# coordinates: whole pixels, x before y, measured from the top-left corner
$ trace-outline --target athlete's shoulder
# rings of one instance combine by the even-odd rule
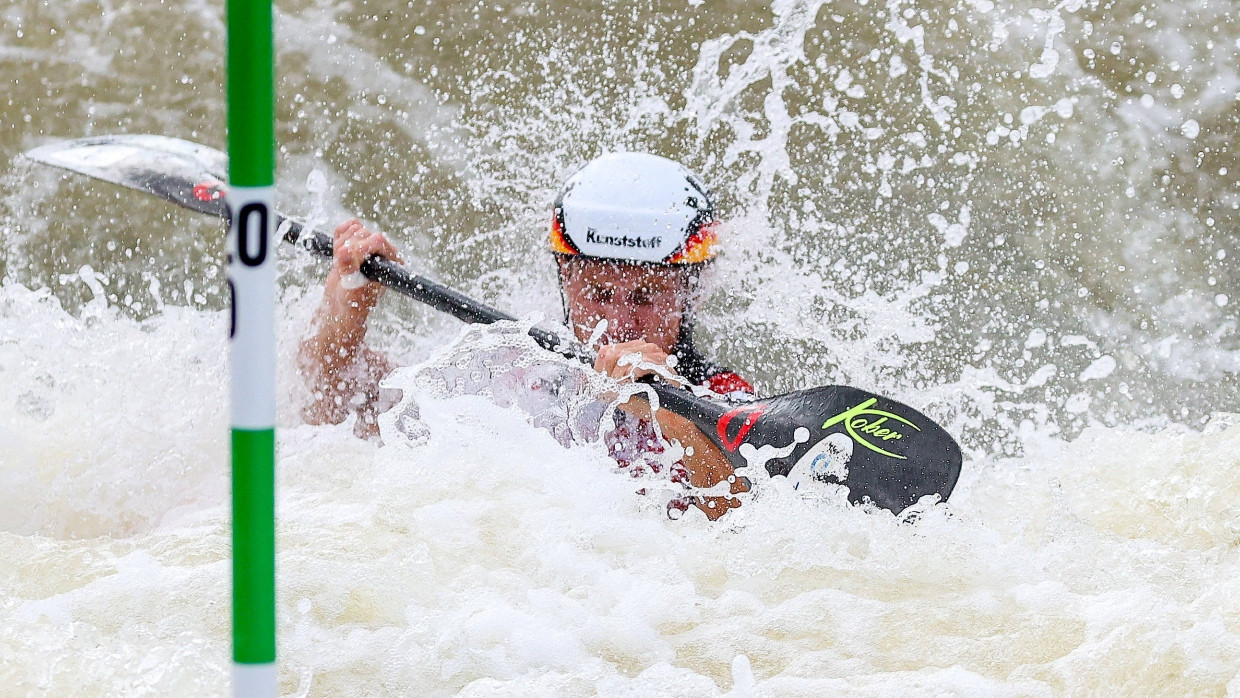
[[[692,327],[682,326],[681,334],[672,352],[678,358],[677,371],[685,378],[694,384],[704,387],[717,394],[734,399],[745,399],[754,397],[756,392],[752,384],[730,369],[717,363],[703,355],[694,345],[692,338]]]
[[[706,377],[702,385],[714,393],[728,397],[752,397],[755,393],[754,386],[735,372],[725,369]]]

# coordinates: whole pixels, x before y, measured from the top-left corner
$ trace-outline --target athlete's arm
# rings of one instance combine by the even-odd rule
[[[659,409],[654,416],[665,438],[678,441],[686,451],[684,462],[689,472],[691,485],[698,488],[709,488],[726,481],[734,474],[734,469],[722,452],[690,421],[668,410]],[[621,381],[633,380],[655,373],[648,365],[667,367],[668,354],[653,343],[638,340],[629,342],[606,345],[600,348],[594,369]],[[730,496],[696,497],[694,502],[712,520],[718,519],[731,508],[739,506],[740,501]],[[651,419],[650,404],[644,400],[630,400],[620,405],[620,409],[638,418]],[[733,494],[747,491],[742,478],[735,478],[728,490]]]
[[[335,228],[333,264],[327,278],[323,299],[314,317],[312,334],[301,343],[299,354],[299,365],[312,397],[303,410],[303,418],[310,424],[341,423],[353,410],[359,413],[358,431],[360,435],[371,436],[377,433],[376,408],[379,397],[379,381],[394,368],[389,358],[365,345],[366,321],[383,293],[384,287],[361,276],[359,267],[368,256],[379,255],[400,262],[396,248],[381,234],[368,231],[359,220],[353,219]]]

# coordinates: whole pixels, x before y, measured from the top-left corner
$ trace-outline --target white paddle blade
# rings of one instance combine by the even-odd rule
[[[45,145],[24,153],[28,159],[45,164],[151,194],[203,213],[222,216],[226,213],[223,200],[227,179],[227,156],[214,148],[176,138],[153,135],[115,135],[78,139]]]

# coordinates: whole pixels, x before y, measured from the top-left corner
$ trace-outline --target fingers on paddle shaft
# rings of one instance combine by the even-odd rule
[[[798,490],[829,484],[848,486],[850,502],[868,501],[898,513],[928,494],[947,500],[958,480],[962,461],[960,448],[953,438],[936,423],[907,405],[847,386],[828,386],[789,394],[730,408],[719,408],[720,415],[704,412],[693,419],[739,469],[749,465],[746,455],[763,463],[771,476],[784,476]]]
[[[383,257],[396,262],[401,262],[400,256],[394,245],[381,233],[369,231],[359,219],[352,219],[336,227],[333,248],[334,266],[342,275],[353,274],[359,271],[363,263],[368,257],[375,256]]]
[[[668,365],[669,355],[655,344],[642,339],[605,345],[599,348],[594,364],[594,370],[621,381],[638,380],[656,375],[656,369],[670,373],[674,372]]]

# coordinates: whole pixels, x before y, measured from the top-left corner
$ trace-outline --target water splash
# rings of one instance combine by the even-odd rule
[[[330,185],[323,216],[364,215],[418,254],[410,261],[508,310],[557,316],[560,304],[541,240],[556,186],[577,165],[603,150],[646,149],[682,159],[714,185],[730,226],[699,325],[703,347],[773,393],[828,382],[856,383],[922,407],[963,438],[972,457],[950,504],[919,507],[915,523],[773,488],[711,525],[694,516],[670,523],[655,498],[637,496],[595,441],[564,447],[520,412],[477,397],[424,398],[382,447],[353,439],[350,427],[304,427],[291,408],[281,414],[281,690],[314,694],[715,694],[751,687],[760,694],[967,692],[982,694],[1222,693],[1237,680],[1234,457],[1240,448],[1230,416],[1188,429],[1237,398],[1236,251],[1237,31],[1230,2],[784,1],[777,3],[481,5],[306,4],[282,9],[281,76],[281,166],[296,189],[318,167]],[[227,678],[227,516],[219,362],[223,355],[219,226],[113,190],[14,163],[0,182],[0,353],[3,498],[0,552],[15,564],[0,588],[0,677],[19,692],[218,694]],[[0,106],[0,157],[53,137],[149,131],[223,144],[222,6],[19,2],[2,17],[11,98]],[[456,324],[389,301],[376,315],[371,340],[411,366],[457,336]],[[282,335],[295,338],[312,312],[322,269],[285,257]],[[285,200],[310,208],[307,192],[281,190]]]

